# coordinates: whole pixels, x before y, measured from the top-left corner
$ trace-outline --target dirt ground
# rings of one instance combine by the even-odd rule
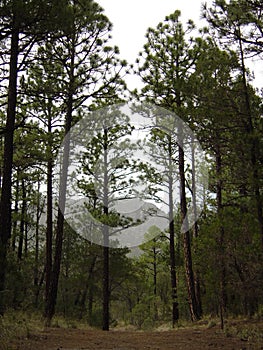
[[[210,328],[202,326],[199,327],[178,329],[167,331],[144,332],[140,331],[116,330],[105,332],[98,330],[90,330],[55,328],[49,328],[32,334],[26,339],[22,339],[11,344],[9,349],[16,350],[75,350],[104,349],[127,350],[148,349],[152,350],[163,349],[186,350],[224,349],[227,350],[248,350],[252,349],[259,350],[263,349],[263,345],[258,342],[240,337],[228,336],[220,330],[218,326]]]

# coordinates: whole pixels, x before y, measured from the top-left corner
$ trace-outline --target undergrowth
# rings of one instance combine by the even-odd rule
[[[0,316],[0,350],[11,350],[10,345],[13,341],[17,343],[21,340],[28,338],[41,331],[45,330],[45,321],[41,313],[19,311],[10,309],[5,312],[4,316]],[[56,315],[52,320],[51,327],[56,328],[86,329],[90,328],[86,322],[72,319],[69,319],[59,315]]]
[[[41,314],[37,313],[8,310],[3,317],[0,316],[0,350],[10,350],[12,342],[17,344],[21,340],[28,338],[43,330],[44,330],[44,320]],[[262,320],[248,320],[235,318],[227,320],[226,321],[224,332],[227,337],[236,337],[245,341],[251,341],[259,344],[263,344],[263,324]],[[180,320],[174,329],[174,330],[182,328],[205,328],[209,329],[215,327],[219,327],[220,323],[218,319],[210,317],[203,317],[203,319],[194,323],[188,321]],[[93,329],[84,321],[63,318],[65,317],[57,315],[52,319],[51,327],[81,329]],[[145,331],[163,331],[172,330],[171,323],[157,323],[153,324],[147,318],[142,327],[136,328]],[[116,327],[121,329],[124,328],[129,329],[128,325],[119,323]]]
[[[41,327],[40,318],[34,314],[28,314],[24,312],[10,310],[5,313],[5,315],[0,318],[0,350],[5,350],[9,349],[9,345],[11,341],[15,339],[17,340],[26,338],[30,337],[30,332],[35,331]]]
[[[258,326],[259,325],[254,325],[246,324],[248,325],[238,326],[233,326],[233,325],[226,327],[225,332],[226,336],[234,336],[244,341],[251,341],[263,344],[263,328]]]

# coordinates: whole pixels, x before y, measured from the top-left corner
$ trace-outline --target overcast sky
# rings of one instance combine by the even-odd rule
[[[154,27],[168,15],[179,9],[182,14],[182,21],[185,22],[189,19],[193,19],[197,23],[200,19],[200,10],[202,1],[198,0],[186,0],[182,1],[178,0],[96,0],[104,9],[105,13],[113,24],[113,39],[119,47],[123,56],[130,61],[134,61],[146,40],[145,39],[146,30],[150,27]]]
[[[206,25],[207,25],[205,20],[201,20],[201,5],[204,1],[211,5],[212,0],[127,0],[97,0],[97,1],[105,11],[105,13],[109,19],[113,24],[113,44],[118,46],[120,48],[121,58],[126,60],[130,63],[134,63],[138,55],[146,41],[145,37],[146,31],[149,27],[155,27],[160,22],[164,20],[166,16],[177,10],[181,10],[181,19],[183,23],[186,23],[188,19],[193,19],[199,29]],[[262,87],[263,72],[259,62],[256,63],[258,64],[250,63],[250,67],[258,72],[256,73],[257,78],[255,83],[257,87]],[[129,78],[127,81],[130,88],[135,88],[139,84],[139,80],[134,78]]]

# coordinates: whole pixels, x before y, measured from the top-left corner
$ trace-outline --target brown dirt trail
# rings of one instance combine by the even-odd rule
[[[112,330],[108,332],[104,332],[99,330],[89,330],[57,328],[49,328],[37,333],[31,334],[28,339],[22,339],[13,343],[9,349],[16,350],[88,350],[92,349],[109,350],[134,350],[141,349],[158,350],[162,349],[185,350],[204,350],[208,349],[213,350],[217,349],[232,350],[259,350],[263,349],[263,345],[255,342],[226,335],[217,326],[209,329],[202,327],[179,329],[167,331],[161,331],[149,332]]]

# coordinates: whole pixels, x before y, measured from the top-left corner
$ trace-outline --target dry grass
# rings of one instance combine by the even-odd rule
[[[119,325],[110,332],[103,332],[97,329],[93,329],[86,324],[71,320],[66,320],[62,317],[57,316],[53,319],[51,328],[44,328],[44,321],[39,314],[28,314],[20,312],[8,311],[4,317],[0,318],[0,350],[42,350],[63,348],[72,349],[121,349],[174,349],[178,350],[199,349],[244,349],[263,349],[263,321],[257,320],[233,319],[226,320],[226,326],[224,331],[220,331],[220,324],[219,320],[208,317],[194,324],[182,320],[174,330],[169,323],[161,325],[153,330],[139,331],[134,328],[127,325]]]

